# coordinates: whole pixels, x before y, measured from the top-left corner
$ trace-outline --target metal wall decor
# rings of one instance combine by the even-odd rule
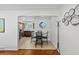
[[[79,15],[79,3],[75,8],[75,15]]]
[[[73,17],[69,16],[65,19],[69,22],[73,19],[71,18]]]
[[[62,20],[63,24],[66,20],[64,17]]]
[[[68,26],[70,22],[73,26],[79,25],[79,4],[74,8],[71,8],[68,13],[67,11],[64,15],[64,19],[63,17],[62,22],[67,26]]]
[[[71,16],[75,13],[75,9],[71,8],[69,11],[69,16]]]
[[[72,17],[71,24],[74,25],[74,26],[79,24],[79,17],[76,15]]]
[[[63,24],[66,20],[69,22],[71,21],[72,17],[69,16],[62,19]]]
[[[64,17],[68,17],[69,16],[69,12],[66,12],[64,15]]]
[[[69,25],[69,24],[68,20],[67,20],[63,23],[67,26]]]

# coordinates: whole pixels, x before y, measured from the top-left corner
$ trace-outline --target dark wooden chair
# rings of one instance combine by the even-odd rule
[[[36,32],[32,31],[31,36],[31,43],[35,37],[36,40]]]
[[[21,39],[22,35],[20,28],[19,31],[19,41]]]
[[[41,48],[43,45],[42,35],[42,31],[38,31],[37,33],[36,31],[36,38],[35,47],[37,47],[37,44],[41,44]]]
[[[46,41],[48,45],[48,30],[47,32],[42,34],[43,41]]]

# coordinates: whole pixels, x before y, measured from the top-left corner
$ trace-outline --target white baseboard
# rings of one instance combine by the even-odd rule
[[[0,47],[0,50],[18,50],[18,48],[14,47]]]

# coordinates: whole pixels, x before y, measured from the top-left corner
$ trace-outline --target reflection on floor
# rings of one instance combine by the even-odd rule
[[[35,48],[35,42],[31,42],[31,37],[22,37],[22,39],[20,39],[19,44],[19,49],[48,49],[52,50],[56,50],[56,49],[50,41],[47,45],[47,43],[44,43],[42,48],[41,47],[40,45],[36,45],[38,46]]]

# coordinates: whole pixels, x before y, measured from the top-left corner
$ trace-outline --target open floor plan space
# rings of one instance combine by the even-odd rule
[[[79,55],[79,45],[78,47],[79,43],[79,4],[0,4],[0,55],[3,54],[3,55],[5,54],[22,55],[70,55],[68,54],[73,55]]]
[[[50,23],[52,20],[52,16],[18,16],[18,22],[19,36],[18,45],[18,49],[30,49],[35,50],[33,49],[40,50],[55,50],[58,48],[56,47],[55,47],[53,43],[52,38],[50,38],[51,34],[51,28],[50,30],[51,23]]]

